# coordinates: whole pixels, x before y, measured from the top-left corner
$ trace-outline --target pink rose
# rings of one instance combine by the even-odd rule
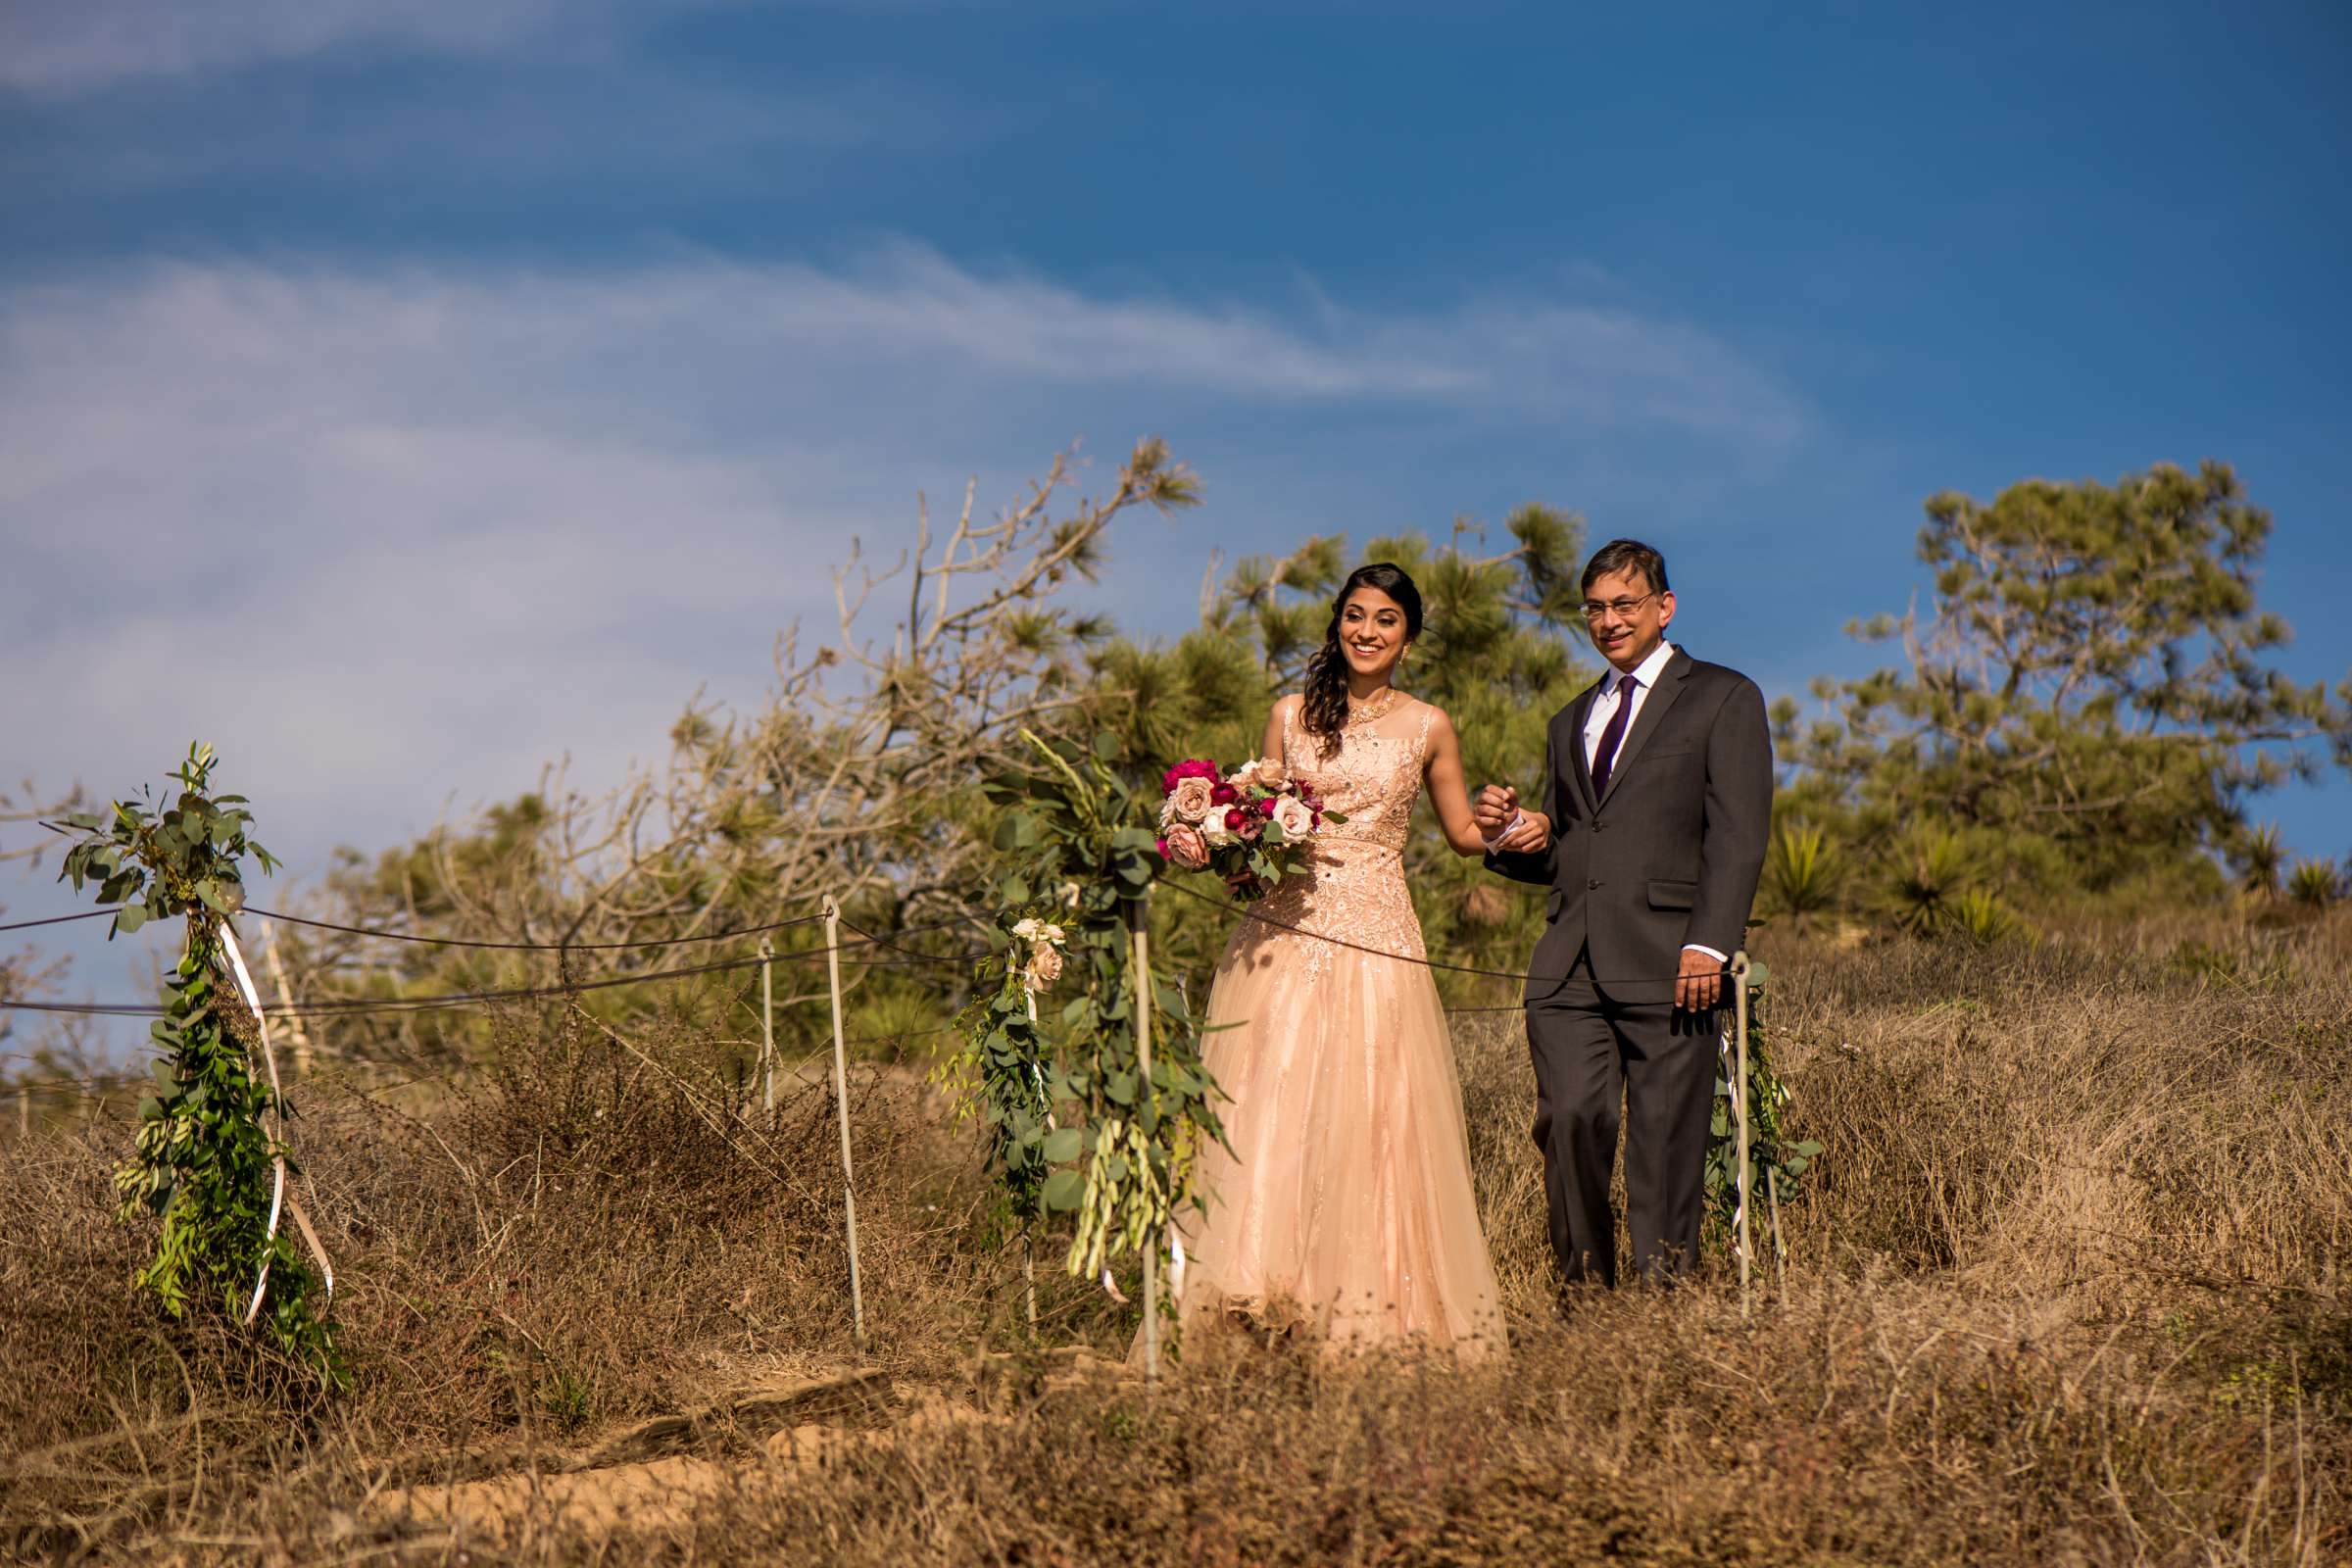
[[[1189,759],[1172,765],[1163,772],[1163,795],[1172,794],[1180,781],[1188,777],[1204,777],[1213,782],[1218,778],[1218,770],[1214,762],[1203,759]]]
[[[1169,799],[1175,819],[1183,822],[1197,824],[1205,818],[1212,807],[1214,788],[1207,779],[1197,775],[1179,779]]]
[[[1163,858],[1180,868],[1191,870],[1206,867],[1209,859],[1209,852],[1202,834],[1194,826],[1178,824],[1171,827],[1163,844]]]

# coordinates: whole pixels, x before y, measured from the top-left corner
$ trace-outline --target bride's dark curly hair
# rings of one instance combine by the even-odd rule
[[[1406,571],[1386,562],[1364,564],[1349,574],[1336,595],[1324,643],[1309,659],[1304,674],[1301,723],[1317,739],[1319,755],[1329,757],[1337,748],[1348,714],[1348,662],[1340,641],[1341,620],[1349,598],[1360,588],[1374,588],[1394,601],[1404,613],[1406,643],[1417,638],[1422,628],[1423,609],[1420,592]]]

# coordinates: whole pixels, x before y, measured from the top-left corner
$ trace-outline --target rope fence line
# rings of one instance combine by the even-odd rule
[[[354,1016],[443,1010],[500,1001],[535,999],[747,969],[773,960],[812,960],[861,946],[881,947],[903,955],[898,958],[849,958],[842,960],[863,968],[912,967],[928,963],[965,963],[992,956],[993,948],[944,954],[924,953],[842,919],[858,940],[816,948],[593,981],[411,998],[344,998],[280,1006],[277,1010],[304,1017]],[[555,945],[436,938],[333,924],[249,906],[244,913],[357,935],[439,946],[556,952],[663,947],[730,939],[821,921],[821,914],[693,937],[635,943]],[[1341,948],[1433,970],[1520,983],[1563,981],[1566,977],[1485,967],[1404,955],[1277,919],[1244,905],[1232,904],[1172,881],[1164,884],[1186,897],[1259,924]],[[122,1003],[45,1003],[0,997],[0,1009],[87,1016],[161,1016],[164,1009],[158,1004]],[[1520,1003],[1445,1008],[1448,1015],[1520,1011]],[[966,916],[894,933],[906,937],[978,923]],[[112,913],[110,908],[21,924],[40,925]],[[1673,984],[1684,975],[1619,980],[1620,984]],[[1729,978],[1730,966],[1708,973]]]
[[[117,912],[119,906],[107,906],[101,908],[55,916],[0,923],[0,932],[6,932],[49,926],[108,916]]]
[[[368,938],[429,946],[488,950],[567,953],[641,950],[714,943],[818,923],[826,917],[820,912],[723,931],[677,937],[579,943],[511,941],[442,937],[343,924],[247,905],[239,911],[262,919]],[[1,933],[112,916],[123,906],[110,906],[70,914],[0,923]],[[894,934],[905,938],[976,923],[975,917],[966,915],[903,930]],[[842,923],[870,942],[913,954],[888,938],[865,931],[845,919]],[[922,956],[958,961],[983,955],[916,955]]]
[[[1516,981],[1561,983],[1567,975],[1544,975],[1452,963],[1424,957],[1415,957],[1285,922],[1263,914],[1243,904],[1232,904],[1172,881],[1164,885],[1184,896],[1264,925],[1349,950],[1438,971]],[[1686,977],[1677,973],[1660,978],[1620,978],[1614,984],[1671,984]],[[1519,1004],[1490,1007],[1448,1008],[1447,1012],[1518,1011]],[[1708,975],[1730,978],[1733,972],[1728,962],[1722,969],[1707,971]]]
[[[718,932],[669,938],[585,943],[539,943],[440,937],[353,926],[248,906],[241,912],[269,920],[345,934],[436,947],[563,953],[653,949],[720,942],[816,923],[823,916],[810,914]]]
[[[516,942],[440,937],[347,925],[248,906],[242,912],[266,919],[363,937],[438,947],[559,953],[655,949],[720,942],[821,922],[821,913],[686,937],[576,944]],[[348,1013],[364,1010],[425,1010],[490,1001],[539,997],[748,967],[762,960],[756,958],[572,985],[471,993],[414,999],[343,999],[300,1004],[289,1010],[302,1014]],[[1273,918],[1246,905],[1227,902],[1173,880],[1162,885],[1188,898],[1263,925],[1345,949],[1443,972],[1526,983],[1566,978],[1410,956]],[[844,918],[842,922],[859,941],[772,956],[779,960],[812,959],[856,946],[877,946],[905,955],[904,960],[846,959],[864,967],[901,967],[920,963],[963,963],[994,956],[993,948],[936,955],[906,947],[897,939],[985,923],[968,914],[886,935],[868,931]],[[0,998],[0,1008],[105,1015],[158,1015],[160,1008],[138,1004],[43,1004]],[[113,907],[0,925],[0,933],[112,915]],[[1518,1004],[1446,1008],[1449,1013],[1517,1011]],[[1670,984],[1684,977],[1677,975],[1619,981],[1623,984]],[[1729,966],[1711,973],[1729,976]]]
[[[756,956],[671,969],[564,984],[402,998],[344,998],[277,1006],[276,1011],[300,1016],[318,1017],[440,1010],[499,1001],[537,999],[744,970],[774,961],[808,961],[842,954],[853,947],[883,946],[906,956],[895,958],[846,958],[841,960],[861,968],[909,968],[931,963],[963,963],[988,955],[989,950],[951,954],[925,954],[860,931],[858,941],[835,943],[822,948]],[[49,1003],[0,997],[0,1009],[92,1016],[162,1016],[166,1010],[158,1004],[109,1003]],[[947,922],[899,934],[909,935],[961,922]]]

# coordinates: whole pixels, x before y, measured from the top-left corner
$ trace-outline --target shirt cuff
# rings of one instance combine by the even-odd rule
[[[1700,953],[1722,964],[1728,964],[1729,959],[1728,956],[1712,948],[1697,944],[1686,944],[1683,951]]]

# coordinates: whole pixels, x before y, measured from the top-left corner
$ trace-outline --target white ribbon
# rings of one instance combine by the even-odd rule
[[[281,1211],[290,1211],[309,1249],[319,1264],[329,1298],[335,1286],[332,1263],[296,1197],[288,1191],[289,1175],[279,1132],[278,1107],[280,1085],[266,1013],[232,928],[224,918],[219,926],[228,959],[245,1001],[255,1016],[258,1035],[272,1093],[269,1124],[273,1171],[273,1193],[266,1238],[266,1251],[243,1323],[250,1327],[258,1318],[270,1269]]]

